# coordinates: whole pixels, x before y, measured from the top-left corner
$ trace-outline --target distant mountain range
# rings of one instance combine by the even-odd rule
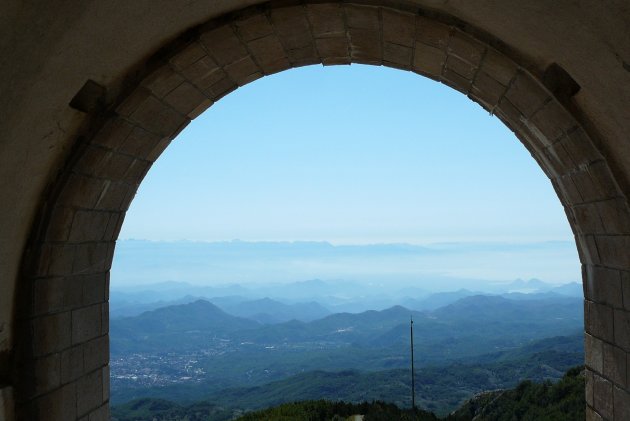
[[[370,310],[382,310],[397,305],[419,311],[431,311],[465,297],[476,295],[499,295],[516,300],[541,299],[565,296],[581,298],[583,294],[581,283],[571,283],[559,286],[533,279],[528,281],[519,280],[495,285],[494,291],[486,292],[461,289],[455,291],[431,293],[417,287],[387,288],[381,285],[363,285],[359,283],[346,281],[326,281],[314,280],[284,284],[252,285],[197,286],[184,283],[169,282],[110,291],[110,317],[115,318],[133,316],[165,306],[192,302],[198,299],[204,299],[215,304],[228,313],[265,323],[277,323],[291,320],[310,321],[334,313],[345,312],[358,313]]]

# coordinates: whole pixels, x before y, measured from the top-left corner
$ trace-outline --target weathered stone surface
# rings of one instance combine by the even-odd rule
[[[414,48],[414,55],[413,70],[420,73],[428,76],[434,79],[438,79],[441,76],[446,59],[446,53],[440,49],[417,41]]]
[[[77,385],[77,412],[80,417],[100,407],[103,403],[103,387],[102,370],[98,369],[81,377],[76,383]]]
[[[63,312],[55,314],[37,317],[31,321],[33,336],[33,352],[34,356],[39,356],[57,352],[69,347],[71,343],[71,312]]]
[[[331,4],[307,4],[307,15],[311,26],[312,32],[315,38],[345,37],[345,32],[346,28],[343,17],[343,10],[339,4]]]
[[[626,391],[614,385],[614,420],[630,420],[630,394]]]
[[[187,116],[201,104],[208,99],[205,95],[190,83],[184,82],[164,97],[164,101],[179,113]]]
[[[386,43],[413,48],[416,34],[416,17],[412,14],[383,8],[381,11],[382,17],[382,24],[383,40]]]
[[[613,396],[613,388],[611,382],[595,374],[594,377],[594,409],[605,418],[612,418],[614,413]]]
[[[613,314],[613,309],[609,306],[588,301],[585,301],[585,327],[586,331],[592,334],[596,331],[599,338],[610,342],[614,342]]]
[[[622,348],[627,352],[630,352],[630,312],[624,311],[626,310],[616,309],[614,312],[614,324],[615,344]]]
[[[476,68],[478,67],[485,53],[486,48],[485,45],[466,34],[460,31],[454,31],[449,38],[448,49],[449,54],[457,57],[463,61],[467,62],[471,67]]]
[[[265,37],[274,33],[274,31],[270,23],[264,14],[257,13],[251,16],[249,16],[243,19],[239,19],[235,21],[235,25],[240,36],[245,42]]]
[[[71,382],[79,378],[86,372],[84,368],[84,345],[77,345],[65,350],[61,354],[61,382],[64,384]]]
[[[588,367],[592,370],[597,373],[603,373],[603,342],[599,339],[595,337],[588,333],[585,333],[585,362]]]
[[[534,82],[533,79],[527,76],[523,73],[519,73],[510,85],[506,93],[507,98],[520,112],[523,116],[528,117],[532,116],[537,111],[549,100],[549,95],[539,84]]]
[[[441,50],[445,50],[448,44],[451,30],[449,26],[439,23],[424,17],[418,16],[416,26],[416,41],[437,48]]]
[[[248,55],[244,46],[232,28],[231,26],[225,25],[204,33],[200,36],[200,40],[207,50],[219,65],[224,66],[240,59]]]
[[[98,337],[101,335],[101,304],[96,304],[88,307],[75,310],[72,313],[72,344],[79,344]]]
[[[626,352],[619,348],[609,344],[605,343],[603,345],[603,374],[608,378],[618,385],[625,388],[627,385]]]

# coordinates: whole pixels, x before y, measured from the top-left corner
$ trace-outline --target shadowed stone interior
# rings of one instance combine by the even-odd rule
[[[0,359],[0,397],[0,418],[27,420],[109,420],[109,372],[108,309],[109,275],[116,240],[130,202],[152,163],[189,122],[234,90],[261,77],[295,67],[314,64],[337,65],[356,63],[388,66],[426,76],[456,89],[502,120],[523,143],[551,181],[573,229],[583,269],[587,382],[587,420],[630,420],[630,400],[627,370],[630,339],[630,211],[624,190],[626,171],[611,157],[609,148],[597,127],[573,101],[573,96],[585,89],[559,64],[537,71],[536,66],[492,36],[451,16],[426,9],[381,3],[359,4],[344,2],[282,3],[244,9],[193,27],[149,57],[138,57],[139,62],[118,89],[108,92],[107,84],[85,79],[65,104],[85,116],[70,134],[74,140],[43,196],[23,256],[16,297],[13,358]]]

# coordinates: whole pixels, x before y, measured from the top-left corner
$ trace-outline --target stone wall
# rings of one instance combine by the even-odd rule
[[[31,420],[109,420],[108,309],[109,274],[116,240],[127,208],[152,163],[189,122],[230,92],[263,76],[299,66],[315,64],[332,65],[358,63],[393,67],[425,76],[456,89],[498,117],[516,134],[551,180],[574,231],[583,268],[585,311],[588,419],[630,420],[630,401],[627,372],[630,337],[630,209],[600,145],[571,104],[571,98],[581,87],[557,64],[538,75],[529,70],[528,63],[510,55],[499,41],[453,18],[414,8],[332,2],[254,7],[219,18],[192,29],[149,60],[143,70],[130,77],[128,89],[108,105],[101,97],[107,88],[89,80],[69,104],[91,116],[91,124],[77,140],[61,173],[46,197],[24,257],[18,296],[14,381],[17,419]],[[0,404],[10,401],[10,389],[2,389]]]

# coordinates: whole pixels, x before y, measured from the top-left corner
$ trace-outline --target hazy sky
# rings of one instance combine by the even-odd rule
[[[494,241],[527,242],[573,239],[566,217],[549,181],[515,136],[497,119],[459,93],[443,85],[408,72],[379,67],[354,65],[337,67],[314,66],[291,70],[256,81],[227,96],[196,120],[172,144],[149,172],[132,204],[120,238],[163,240],[323,240],[338,244],[388,242],[428,243],[450,241]]]

